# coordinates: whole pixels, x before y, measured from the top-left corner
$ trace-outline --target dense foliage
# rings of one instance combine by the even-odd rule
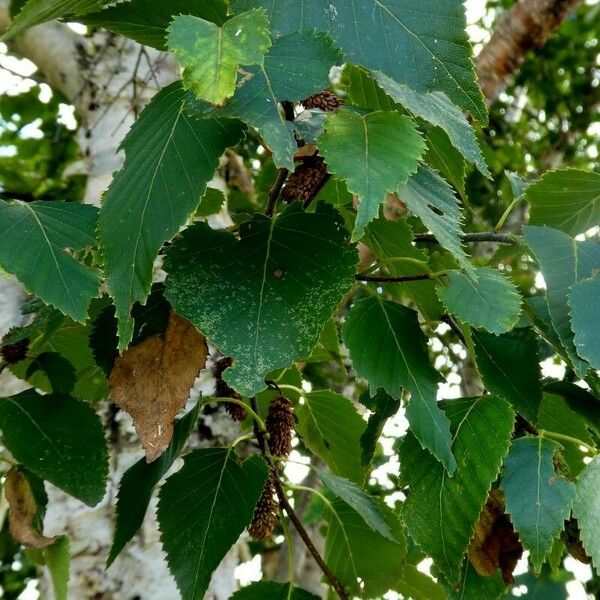
[[[308,535],[293,508],[302,493],[313,496],[308,516],[322,525],[324,552],[311,548],[332,597],[382,598],[389,590],[408,598],[500,598],[509,592],[516,563],[527,550],[531,572],[519,578],[535,590],[565,588],[564,556],[600,565],[600,336],[598,314],[600,291],[600,175],[586,150],[594,144],[585,118],[599,89],[597,74],[575,70],[568,91],[552,92],[558,81],[526,63],[509,94],[488,113],[475,73],[461,1],[434,0],[416,5],[411,0],[182,0],[175,3],[29,0],[16,15],[8,37],[57,17],[111,30],[175,55],[183,78],[161,90],[146,106],[122,144],[126,160],[97,207],[79,203],[81,181],[61,178],[61,168],[76,154],[74,140],[61,129],[34,146],[19,143],[17,156],[0,164],[5,189],[0,204],[0,267],[18,278],[32,296],[22,309],[28,319],[2,339],[2,364],[32,387],[0,402],[0,428],[8,469],[5,486],[11,535],[53,570],[57,598],[66,597],[68,540],[44,537],[45,480],[92,507],[104,497],[109,464],[108,439],[99,414],[106,395],[132,416],[146,456],[124,473],[118,494],[111,564],[139,529],[156,486],[181,455],[185,464],[161,486],[157,512],[163,548],[183,600],[201,600],[220,561],[246,528],[258,541],[256,553],[274,545],[289,525]],[[186,449],[202,409],[220,403],[240,425],[240,436],[227,447]],[[400,473],[383,483],[372,475],[387,459],[378,440],[401,411],[409,429],[393,443]],[[234,599],[313,598],[298,582],[260,582],[237,591]],[[225,192],[210,185],[226,150],[240,156],[252,191],[230,183]],[[284,468],[292,447],[311,459],[313,486],[292,485]],[[216,378],[215,392],[182,415],[195,377],[208,363]],[[2,136],[17,138],[28,99],[20,96],[0,111],[4,124],[23,114]],[[533,88],[530,118],[505,118],[524,85]],[[440,384],[459,373],[464,397],[441,399]],[[564,365],[563,378],[542,378],[541,361]],[[228,210],[233,226],[213,229],[207,219]],[[45,107],[42,130],[55,126],[56,100]],[[589,105],[567,110],[574,88]],[[432,578],[415,568],[427,557],[433,559]],[[555,40],[544,52],[570,53]],[[524,140],[537,143],[535,156],[522,150]],[[36,177],[23,183],[24,164]],[[576,168],[546,169],[566,162]]]

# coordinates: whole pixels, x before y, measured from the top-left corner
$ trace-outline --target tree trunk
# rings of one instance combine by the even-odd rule
[[[495,26],[493,35],[476,59],[479,81],[487,101],[491,104],[503,90],[507,83],[510,75],[519,69],[523,63],[528,52],[542,47],[551,34],[582,0],[518,0],[512,9],[506,12]]]

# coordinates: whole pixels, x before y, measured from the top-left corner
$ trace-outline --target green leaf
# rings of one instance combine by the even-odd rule
[[[361,402],[374,412],[369,417],[366,428],[360,439],[361,447],[362,448],[361,461],[364,466],[368,466],[371,462],[375,453],[378,440],[388,419],[394,416],[398,411],[401,405],[401,400],[392,398],[380,388],[372,400],[368,391],[361,398]]]
[[[475,269],[476,280],[458,271],[450,271],[448,275],[448,285],[440,289],[440,298],[450,313],[459,319],[475,327],[484,329],[495,334],[502,334],[513,328],[519,319],[521,298],[517,290],[511,280],[497,270],[485,267],[480,267]]]
[[[326,323],[321,332],[318,343],[312,351],[310,355],[304,358],[302,362],[314,363],[334,360],[341,364],[338,333],[337,326],[334,317]]]
[[[540,407],[538,423],[540,428],[555,433],[562,434],[571,438],[576,441],[561,440],[562,449],[561,455],[568,467],[570,473],[574,476],[579,475],[585,465],[584,461],[589,455],[581,450],[578,440],[593,447],[595,443],[591,433],[590,422],[571,408],[565,398],[553,393],[544,393]],[[592,402],[586,403],[586,409],[592,411],[596,410],[600,407],[593,405],[599,402],[592,398]]]
[[[600,296],[600,272],[596,272],[593,277],[579,282],[572,286],[569,301],[572,325],[574,336],[574,342],[578,355],[588,361],[592,367],[600,369],[600,319],[598,319],[598,300]]]
[[[589,241],[578,242],[566,234],[555,229],[544,227],[526,226],[524,230],[524,240],[532,251],[541,269],[547,288],[546,296],[548,308],[554,328],[577,374],[582,378],[587,372],[590,366],[578,356],[574,344],[574,334],[571,328],[570,311],[568,297],[571,287],[589,277],[600,267],[600,245]]]
[[[214,188],[208,187],[196,211],[196,215],[200,217],[207,217],[219,213],[226,201],[225,194],[220,190]]]
[[[252,584],[237,591],[230,598],[230,600],[318,600],[319,597],[303,589],[297,587],[293,587],[290,583],[278,583],[270,581],[259,581]]]
[[[26,378],[28,378],[34,373],[41,370],[45,375],[50,385],[50,389],[54,392],[68,394],[72,392],[76,382],[76,375],[74,367],[69,361],[59,354],[54,352],[44,352],[35,357],[30,363],[26,372]]]
[[[142,524],[149,505],[154,488],[171,467],[182,451],[189,436],[196,425],[200,405],[196,405],[191,411],[177,421],[170,444],[166,450],[155,462],[147,463],[144,457],[130,467],[122,476],[117,497],[115,530],[113,541],[107,561],[107,569],[120,553],[125,546],[134,536]]]
[[[38,476],[49,481],[69,494],[91,506],[95,505],[103,498],[108,470],[108,453],[102,425],[96,413],[86,404],[63,394],[40,395],[31,389],[0,400],[0,426],[3,443],[17,461],[25,466]]]
[[[240,65],[263,65],[265,54],[271,46],[268,28],[269,24],[264,10],[257,9],[246,12],[230,19],[222,27],[198,17],[187,15],[176,16],[170,26],[167,42],[169,48],[183,67],[183,79],[184,87],[193,91],[198,98],[219,105],[234,94]]]
[[[106,380],[100,369],[96,365],[89,342],[90,327],[76,322],[58,313],[59,318],[49,325],[49,328],[29,337],[30,342],[28,354],[28,358],[13,366],[11,370],[18,377],[24,378],[30,367],[37,357],[45,353],[52,352],[56,353],[68,361],[75,370],[76,380],[72,393],[74,397],[87,400],[91,402],[96,402],[106,398],[108,390]],[[51,382],[41,369],[26,378],[32,386],[41,390],[48,392],[52,390]]]
[[[384,218],[379,218],[371,223],[366,230],[362,242],[371,249],[377,258],[379,263],[391,276],[398,277],[417,275],[430,272],[428,255],[413,244],[413,232],[406,222],[401,220],[391,221]],[[438,297],[436,285],[434,280],[413,282],[394,283],[387,286],[387,290],[396,298],[407,296],[415,303],[420,313],[428,320],[440,320],[445,310]]]
[[[359,196],[360,200],[353,238],[354,242],[361,238],[365,227],[379,215],[380,206],[384,203],[387,194],[396,191],[416,170],[425,147],[413,121],[397,112],[379,111],[363,116],[348,110],[340,110],[327,116],[324,133],[319,137],[318,144],[319,152],[325,159],[329,171],[339,178],[345,180],[350,192]]]
[[[451,253],[463,269],[472,274],[475,270],[461,244],[461,230],[462,212],[452,189],[445,180],[429,167],[421,166],[416,174],[412,177],[398,191],[399,196],[413,214],[420,218],[426,227],[435,235],[441,246]]]
[[[37,201],[29,203],[0,201],[0,267],[9,273],[14,274],[28,290],[75,320],[82,322],[86,321],[88,305],[91,299],[97,296],[100,282],[100,272],[80,262],[66,250],[79,251],[96,245],[94,231],[98,210],[92,206],[56,201]]]
[[[365,423],[350,400],[330,390],[306,393],[303,397],[303,401],[296,408],[296,414],[298,419],[297,430],[308,449],[324,461],[335,474],[362,485],[365,473],[360,461],[361,451],[359,440],[365,428]]]
[[[600,496],[598,492],[600,488],[600,457],[596,457],[586,467],[577,480],[576,489],[576,496],[573,506],[573,515],[577,519],[580,530],[580,537],[587,554],[591,557],[596,572],[600,573],[600,537],[598,533],[600,529]]]
[[[177,312],[192,322],[225,355],[234,358],[234,365],[224,372],[224,380],[244,396],[252,396],[265,388],[264,376],[271,371],[290,365],[293,360],[307,356],[316,344],[321,330],[352,285],[354,269],[357,259],[356,250],[346,243],[347,232],[343,229],[340,217],[330,207],[322,206],[317,213],[304,213],[299,205],[291,205],[273,220],[258,214],[240,226],[240,240],[229,232],[211,230],[206,224],[200,223],[187,230],[169,252],[165,261],[167,296]]]
[[[460,583],[458,587],[453,585],[447,586],[449,600],[497,600],[503,596],[507,588],[498,569],[492,576],[487,577],[479,575],[475,570],[469,561],[467,561],[460,579]]]
[[[440,127],[430,127],[426,129],[425,138],[427,146],[427,151],[424,158],[425,162],[442,175],[459,193],[463,200],[467,195],[465,190],[466,168],[466,161],[462,155],[452,144],[447,134]]]
[[[393,397],[400,398],[403,387],[411,391],[411,398],[407,410],[407,415],[412,431],[422,445],[431,451],[436,458],[441,461],[451,475],[456,469],[456,462],[451,450],[451,437],[448,419],[437,403],[436,399],[439,376],[429,361],[426,345],[426,339],[419,326],[416,312],[399,304],[373,296],[362,300],[354,304],[346,320],[344,331],[344,338],[358,376],[367,378],[372,395],[381,387]]]
[[[548,383],[544,386],[544,390],[549,393],[558,395],[564,398],[570,409],[582,417],[585,421],[588,428],[594,435],[600,439],[600,399],[578,385],[576,383],[564,380],[565,381],[555,381]]]
[[[132,321],[129,313],[134,301],[145,301],[150,290],[154,260],[163,243],[173,237],[197,206],[209,180],[213,177],[219,158],[227,147],[235,145],[242,135],[238,122],[215,119],[198,119],[188,115],[185,106],[189,96],[182,89],[180,83],[175,83],[160,91],[144,110],[123,142],[126,158],[124,167],[115,177],[106,195],[99,217],[99,236],[101,240],[109,289],[115,302],[119,324],[119,348],[124,349],[132,338]]]
[[[44,551],[44,558],[52,579],[54,594],[54,600],[68,600],[68,584],[70,576],[70,559],[71,555],[69,538],[62,536],[53,544]]]
[[[595,173],[572,169],[547,172],[540,180],[527,187],[525,197],[530,204],[530,215],[529,224],[534,225],[545,225],[562,231],[573,236],[580,234],[598,225],[600,221],[600,173]]]
[[[345,93],[344,99],[347,104],[374,111],[378,110],[389,111],[398,110],[399,106],[392,100],[363,68],[352,64],[349,64],[344,67],[341,79],[340,84]]]
[[[118,2],[127,0],[29,0],[23,7],[13,20],[9,29],[0,39],[4,41],[10,39],[29,28],[42,23],[70,15],[81,15],[101,9],[106,6]]]
[[[316,473],[323,484],[333,495],[342,500],[357,512],[368,526],[375,532],[393,542],[399,541],[394,536],[389,525],[382,514],[379,506],[374,499],[364,492],[363,489],[345,478],[334,475],[326,471],[320,469],[316,469]]]
[[[444,468],[427,452],[422,449],[414,436],[409,433],[400,449],[401,473],[410,490],[404,506],[404,517],[410,535],[423,551],[433,558],[436,565],[453,586],[459,581],[462,563],[475,527],[491,486],[498,474],[504,457],[508,451],[513,425],[514,413],[506,401],[490,396],[485,396],[476,400],[466,399],[445,403],[447,413],[452,425],[453,437],[453,450],[458,466],[454,475],[451,479]]]
[[[294,170],[293,156],[297,148],[292,123],[287,122],[278,105],[279,101],[299,101],[329,86],[329,72],[331,67],[341,62],[342,56],[329,36],[308,31],[286,36],[275,41],[262,66],[247,69],[248,74],[231,100],[215,114],[239,118],[256,128],[267,146],[272,150],[274,165]]]
[[[443,586],[427,575],[418,570],[416,566],[405,564],[400,567],[398,581],[394,584],[393,589],[401,594],[403,598],[409,598],[412,600],[446,600],[447,596]]]
[[[562,348],[562,344],[555,329],[554,329],[545,296],[532,296],[524,299],[523,309],[526,316],[538,331],[543,339],[547,344],[546,352],[548,356],[552,356]]]
[[[538,573],[555,540],[554,539],[563,527],[564,521],[569,518],[575,494],[575,485],[555,472],[553,459],[560,446],[557,442],[541,437],[523,437],[514,441],[505,462],[501,485],[505,498],[507,511],[524,547],[529,550],[534,567]]]
[[[162,50],[167,50],[166,39],[167,29],[171,22],[174,15],[192,15],[212,22],[219,26],[223,25],[227,18],[227,6],[225,0],[170,0],[166,2],[158,2],[154,0],[129,0],[101,11],[87,14],[78,20],[90,26],[101,27],[134,40],[143,45],[147,45]]]
[[[184,467],[167,480],[160,492],[157,512],[163,548],[167,555],[167,561],[182,596],[182,600],[201,600],[207,590],[212,574],[228,551],[252,519],[254,509],[267,479],[268,467],[260,457],[254,456],[240,465],[236,459],[232,448],[197,449],[184,458]]]
[[[234,0],[231,5],[236,13],[255,7],[264,7],[268,10],[272,33],[278,36],[302,29],[328,31],[347,56],[347,62],[362,65],[369,69],[382,72],[399,83],[404,84],[419,92],[439,90],[445,93],[455,104],[468,111],[480,122],[485,123],[487,118],[482,92],[476,83],[470,44],[466,35],[464,8],[461,3],[442,0],[430,0],[425,4],[416,6],[413,0],[351,0],[332,2],[328,0]]]
[[[406,545],[401,525],[397,515],[381,501],[378,502],[381,513],[385,519],[396,541],[392,541],[375,532],[366,524],[361,515],[348,504],[339,499],[330,504],[328,514],[328,528],[325,543],[325,561],[341,583],[349,588],[353,594],[369,598],[380,597],[392,587],[398,577],[398,572],[404,560],[406,552]]]
[[[497,336],[480,331],[472,330],[472,335],[477,365],[485,386],[491,393],[500,397],[509,402],[515,410],[532,423],[536,423],[539,408],[542,398],[539,361],[539,341],[532,329],[522,328]]]
[[[423,93],[418,92],[406,85],[400,84],[382,73],[373,73],[375,80],[390,97],[410,111],[414,116],[422,118],[445,131],[454,147],[459,150],[464,157],[475,165],[480,172],[487,178],[492,178],[480,149],[473,129],[465,116],[449,99],[447,95],[439,91]]]

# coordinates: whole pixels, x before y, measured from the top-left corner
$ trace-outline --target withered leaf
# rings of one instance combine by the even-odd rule
[[[13,467],[7,472],[5,486],[5,493],[9,508],[8,520],[10,534],[16,542],[25,546],[36,549],[43,549],[49,547],[56,541],[56,537],[48,538],[38,531],[33,524],[33,520],[38,512],[38,507],[29,482],[25,474]]]
[[[468,549],[468,556],[471,563],[478,574],[485,577],[492,576],[500,567],[504,582],[511,585],[514,581],[513,571],[523,552],[523,548],[508,516],[505,511],[505,504],[503,495],[500,490],[492,490],[481,513]]]
[[[112,398],[118,406],[130,414],[145,451],[147,462],[154,462],[164,451],[172,439],[174,418],[184,408],[195,379],[201,369],[205,366],[208,348],[204,337],[191,323],[171,311],[165,333],[152,335],[139,344],[128,349],[116,361],[109,378]]]

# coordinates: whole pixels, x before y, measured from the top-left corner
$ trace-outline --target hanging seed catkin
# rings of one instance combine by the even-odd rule
[[[255,508],[253,518],[248,528],[248,532],[253,539],[259,540],[263,540],[270,536],[274,531],[278,522],[278,507],[275,495],[275,490],[274,479],[276,475],[272,467],[264,488]]]
[[[342,100],[335,94],[329,91],[325,91],[311,96],[302,101],[302,105],[307,109],[319,109],[328,112],[334,111],[341,107],[343,104]]]
[[[290,203],[299,200],[305,203],[313,200],[328,179],[327,169],[323,159],[317,156],[304,157],[288,180],[283,190],[282,195],[284,201]]]
[[[276,456],[284,457],[288,457],[292,448],[291,442],[294,434],[295,424],[295,420],[292,401],[284,396],[279,396],[270,403],[266,419],[265,425],[269,438],[268,442],[271,453]]]
[[[222,375],[225,370],[233,364],[233,360],[229,357],[224,357],[217,361],[214,368],[214,374],[216,381],[216,389],[215,393],[218,398],[232,398],[240,400],[241,396],[236,392],[223,380]],[[233,402],[224,403],[226,411],[233,420],[240,422],[246,419],[247,413],[243,407]]]
[[[29,346],[29,339],[26,338],[10,344],[3,344],[0,348],[0,355],[4,363],[10,365],[15,364],[23,360],[27,357]],[[6,339],[10,336],[10,332],[3,338]]]

